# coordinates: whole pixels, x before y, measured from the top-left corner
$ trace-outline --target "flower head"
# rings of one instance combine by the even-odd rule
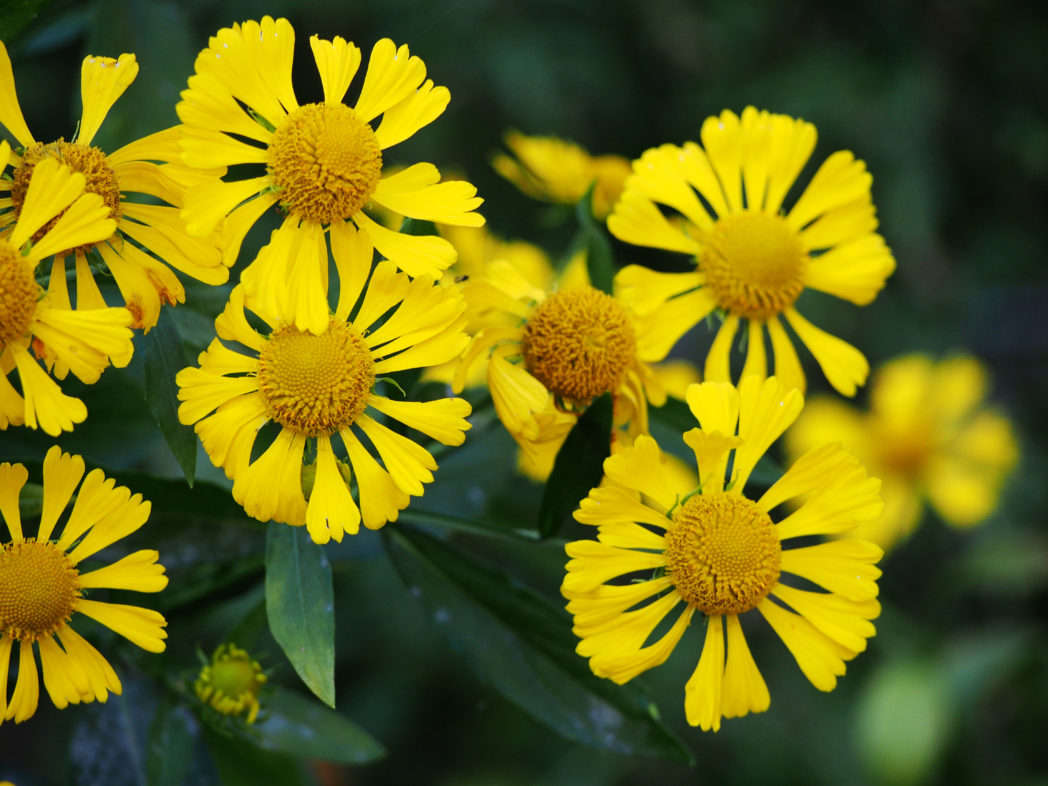
[[[342,102],[361,63],[361,51],[339,36],[329,41],[312,36],[310,44],[323,87],[323,102],[299,104],[291,80],[295,33],[288,20],[266,17],[219,30],[199,56],[177,111],[182,123],[183,161],[194,167],[219,168],[250,163],[265,168],[256,178],[223,180],[216,177],[190,190],[183,213],[191,233],[206,234],[221,224],[227,265],[234,263],[246,232],[270,206],[279,205],[296,227],[353,225],[366,233],[379,252],[409,274],[436,276],[455,260],[454,248],[437,236],[413,236],[386,229],[367,215],[366,208],[373,202],[401,216],[450,224],[480,226],[484,219],[474,211],[481,202],[474,187],[463,181],[442,182],[435,166],[422,162],[383,177],[383,154],[437,118],[449,103],[449,91],[426,79],[426,65],[405,47],[383,38],[373,47],[357,101],[351,106]]]
[[[46,293],[36,281],[36,270],[41,261],[63,249],[92,243],[111,235],[116,224],[99,194],[84,193],[85,176],[51,158],[39,161],[27,186],[17,220],[0,239],[0,431],[13,424],[39,428],[54,436],[86,419],[86,408],[81,400],[64,394],[54,378],[63,379],[71,372],[84,383],[93,384],[108,365],[125,366],[132,357],[131,315],[127,309],[85,305],[77,310],[70,309],[63,274],[52,273]],[[11,150],[6,141],[0,143],[0,171],[6,164]],[[7,378],[17,368],[19,391]],[[40,358],[51,374],[39,365]]]
[[[19,507],[19,495],[29,475],[23,464],[0,463],[0,509],[9,538],[0,540],[0,720],[22,721],[34,715],[40,695],[35,650],[39,652],[45,688],[58,709],[81,702],[106,701],[110,692],[121,693],[121,683],[107,660],[71,627],[74,616],[84,614],[152,653],[165,650],[165,620],[157,611],[86,598],[91,590],[112,589],[159,592],[168,582],[155,550],[138,550],[111,564],[82,573],[82,562],[141,527],[148,517],[151,505],[94,469],[84,477],[84,459],[64,453],[55,445],[47,452],[43,465],[43,506],[37,537],[25,537]],[[17,681],[9,700],[7,689],[11,656],[16,643],[19,655]],[[76,499],[58,538],[53,538],[57,524],[75,491]]]
[[[132,327],[148,330],[156,324],[162,304],[184,302],[184,288],[171,267],[208,284],[222,284],[229,276],[215,241],[188,236],[178,216],[186,185],[216,173],[197,173],[180,164],[176,129],[161,131],[131,143],[108,155],[91,143],[111,107],[138,75],[138,65],[133,54],[123,54],[117,59],[88,55],[81,67],[82,114],[75,139],[40,142],[33,137],[26,124],[16,96],[10,60],[4,47],[0,42],[0,82],[8,86],[0,95],[0,121],[23,147],[14,160],[11,180],[0,180],[0,191],[11,192],[0,200],[0,209],[10,208],[0,216],[0,230],[20,220],[32,175],[41,161],[54,160],[85,176],[86,192],[100,196],[106,208],[105,217],[115,222],[106,235],[49,250],[54,259],[50,274],[54,297],[69,301],[66,285],[66,265],[72,257],[76,280],[76,309],[105,307],[106,303],[94,277],[94,271],[106,271],[112,276],[132,317]]]
[[[347,224],[335,224],[329,232],[340,283],[337,308],[307,315],[292,286],[263,289],[271,297],[251,299],[239,285],[216,323],[218,337],[199,358],[199,367],[184,369],[177,376],[180,421],[195,428],[213,462],[234,479],[233,496],[254,518],[303,525],[318,544],[358,530],[360,523],[375,529],[396,518],[412,496],[420,496],[438,464],[424,447],[383,423],[389,418],[449,446],[463,443],[470,406],[461,398],[416,402],[389,399],[378,392],[385,374],[447,362],[462,352],[466,343],[462,300],[425,276],[411,280],[385,260],[371,271],[372,247],[367,234]],[[316,223],[307,238],[285,226],[262,253],[281,257],[271,263],[275,271],[285,264],[316,272],[327,254],[326,235]],[[287,280],[306,287],[308,283],[291,268]],[[384,466],[365,447],[361,434],[372,444]],[[248,311],[265,324],[257,329],[248,322]],[[355,481],[359,505],[351,497],[350,482]],[[222,341],[239,343],[240,348],[227,347]]]
[[[622,197],[607,222],[610,233],[627,242],[685,253],[694,258],[697,270],[685,274],[659,273],[633,265],[622,270],[623,293],[642,313],[661,312],[683,333],[718,309],[724,316],[706,361],[704,379],[716,381],[730,380],[729,354],[735,335],[745,323],[747,350],[741,376],[767,374],[766,330],[771,343],[775,374],[788,386],[804,390],[805,377],[785,323],[810,350],[831,384],[842,394],[852,396],[868,376],[868,362],[857,349],[808,322],[795,307],[805,290],[818,290],[863,306],[872,301],[896,266],[892,255],[879,233],[870,191],[872,179],[863,162],[845,150],[834,153],[822,164],[796,202],[784,212],[784,199],[813,151],[817,135],[812,124],[748,107],[740,117],[729,111],[706,120],[701,129],[702,147],[693,142],[650,149],[636,161]]]
[[[658,406],[665,402],[665,390],[650,365],[663,359],[672,347],[665,339],[673,330],[656,317],[639,317],[619,298],[591,287],[582,255],[572,261],[552,286],[536,284],[507,260],[497,260],[488,265],[484,274],[470,278],[462,289],[469,306],[470,329],[476,332],[472,344],[463,357],[452,387],[461,390],[475,361],[486,359],[487,381],[498,417],[526,452],[555,453],[578,416],[594,398],[609,392],[615,400],[615,421],[628,438],[647,431],[647,402]],[[533,454],[529,461],[543,465],[548,462]]]
[[[1018,458],[1018,448],[1009,419],[983,404],[989,382],[986,368],[971,356],[956,356],[940,362],[919,354],[893,359],[874,372],[868,412],[861,412],[827,397],[815,397],[784,440],[789,454],[798,455],[826,439],[839,440],[883,480],[884,515],[859,527],[856,534],[888,549],[916,527],[923,511],[922,499],[926,499],[944,521],[955,527],[970,527],[984,520],[997,506],[1000,490]]]
[[[509,131],[504,140],[516,158],[500,153],[494,157],[492,163],[497,172],[511,182],[525,194],[537,199],[560,204],[576,204],[593,185],[593,214],[602,221],[608,214],[622,192],[623,185],[630,172],[630,162],[619,155],[592,156],[579,145],[554,137],[527,136],[515,131]]]
[[[223,715],[247,715],[246,722],[251,725],[256,719],[260,709],[258,695],[267,678],[260,664],[252,658],[249,653],[229,642],[220,645],[213,654],[209,663],[203,666],[197,679],[194,683],[194,690],[198,698]]]
[[[685,711],[690,724],[718,730],[721,719],[767,710],[771,697],[747,646],[739,619],[755,608],[781,638],[808,679],[820,690],[833,690],[848,661],[864,650],[879,612],[876,563],[883,552],[874,544],[853,538],[809,545],[810,537],[842,533],[880,514],[879,482],[838,445],[820,445],[804,455],[755,501],[744,494],[746,484],[759,459],[796,417],[804,404],[798,390],[787,391],[777,379],[749,376],[736,388],[727,383],[708,382],[689,387],[686,401],[700,425],[682,436],[695,455],[699,487],[679,487],[661,468],[662,450],[646,434],[605,461],[605,482],[583,500],[574,518],[598,528],[598,540],[569,542],[567,572],[562,586],[580,643],[576,652],[589,659],[592,672],[621,684],[667,660],[693,619],[706,622],[705,642],[697,668],[685,687]],[[796,497],[804,501],[795,512],[777,521],[772,517],[779,505]],[[816,590],[798,588],[798,580],[819,586]]]

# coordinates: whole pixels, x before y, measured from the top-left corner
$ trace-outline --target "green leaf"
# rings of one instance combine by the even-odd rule
[[[266,599],[268,620],[272,634],[307,687],[328,706],[334,707],[334,605],[331,569],[322,547],[312,541],[304,527],[292,527],[277,523],[269,523],[266,546]]]
[[[196,738],[195,722],[188,710],[181,706],[164,701],[157,704],[149,730],[146,752],[145,773],[148,786],[182,786],[193,763]]]
[[[549,537],[557,533],[564,522],[578,506],[579,502],[599,483],[603,472],[603,461],[609,455],[612,427],[613,403],[610,394],[605,394],[594,400],[569,433],[555,460],[553,469],[546,484],[539,512],[538,528],[542,537]]]
[[[392,561],[406,584],[430,606],[435,620],[472,669],[508,699],[564,737],[591,747],[627,755],[649,755],[690,762],[691,754],[659,720],[653,704],[635,685],[620,686],[592,675],[585,660],[574,653],[576,642],[567,613],[545,597],[498,571],[469,558],[425,534],[403,526],[386,530]]]
[[[587,268],[591,284],[595,288],[606,293],[612,292],[615,269],[611,244],[605,231],[594,218],[592,203],[596,182],[594,182],[583,197],[576,205],[576,215],[580,226],[581,244],[585,249]]]
[[[144,337],[145,359],[145,394],[147,403],[162,432],[163,436],[183,471],[190,488],[194,483],[197,452],[197,439],[193,429],[180,423],[177,413],[179,404],[175,382],[175,375],[190,364],[185,354],[181,337],[169,314],[169,309],[165,306],[161,311],[157,325]]]
[[[309,759],[318,759],[348,764],[363,764],[384,757],[386,752],[382,745],[366,732],[342,714],[292,691],[278,687],[265,691],[261,700],[262,710],[257,721],[247,731],[254,743],[264,750],[285,753]]]

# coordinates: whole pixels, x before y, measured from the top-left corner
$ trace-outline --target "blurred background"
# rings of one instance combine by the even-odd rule
[[[903,353],[969,351],[992,373],[991,400],[1013,420],[1022,456],[990,518],[971,531],[950,530],[930,510],[917,532],[884,559],[878,634],[830,695],[815,691],[774,636],[755,635],[750,643],[773,697],[768,713],[725,722],[719,734],[703,733],[684,723],[683,686],[699,655],[699,637],[686,638],[670,662],[639,679],[693,758],[569,740],[508,701],[491,675],[475,673],[469,642],[445,631],[444,607],[421,602],[398,575],[380,535],[368,532],[328,550],[335,576],[337,708],[385,746],[386,758],[363,766],[320,763],[257,750],[235,739],[217,742],[175,685],[196,674],[196,649],[209,653],[229,630],[250,631],[273,683],[301,687],[259,616],[263,526],[240,518],[231,500],[220,494],[186,515],[162,504],[141,541],[158,547],[173,579],[167,597],[171,649],[160,659],[129,652],[116,664],[126,686],[123,698],[58,712],[45,701],[29,723],[0,726],[0,776],[21,786],[216,783],[421,784],[480,786],[682,783],[799,784],[1048,784],[1048,531],[1045,501],[1048,365],[1048,280],[1044,274],[1048,165],[1048,6],[1015,0],[750,3],[629,0],[585,3],[566,0],[286,1],[57,0],[0,3],[0,35],[11,53],[21,107],[37,139],[69,138],[80,113],[79,64],[84,55],[137,54],[141,74],[112,111],[95,143],[106,151],[177,122],[174,108],[198,52],[219,27],[266,14],[287,16],[298,32],[295,88],[302,102],[320,97],[307,37],[342,35],[367,51],[382,36],[409,45],[453,98],[444,116],[395,150],[386,163],[430,161],[477,184],[490,230],[503,237],[527,239],[559,259],[573,234],[558,209],[528,199],[494,172],[489,162],[510,129],[571,139],[594,153],[637,157],[650,146],[694,140],[705,117],[751,105],[807,119],[819,130],[814,162],[847,148],[869,166],[882,232],[899,265],[875,303],[865,308],[813,300],[804,311],[813,322],[860,347],[874,366]],[[60,444],[137,481],[147,498],[172,493],[180,473],[142,402],[141,365],[108,372],[90,396],[91,418]],[[532,526],[540,488],[512,473],[513,444],[499,428],[479,429],[475,440],[444,458],[422,509],[468,514],[511,527]],[[564,558],[561,541],[528,544],[457,536],[471,551],[556,603]],[[205,344],[220,295],[192,286],[177,323],[193,354]],[[10,431],[0,433],[0,459],[40,461],[49,440]],[[658,256],[616,243],[618,263],[653,261]],[[201,454],[199,476],[218,484],[222,479]],[[830,391],[818,374],[808,374],[813,391]],[[252,233],[257,248],[268,228]]]

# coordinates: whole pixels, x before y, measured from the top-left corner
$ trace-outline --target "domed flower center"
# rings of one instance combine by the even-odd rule
[[[15,170],[11,187],[11,196],[16,218],[20,215],[31,177],[36,165],[45,158],[53,158],[68,166],[74,171],[82,173],[86,179],[85,192],[99,195],[110,210],[109,218],[117,219],[121,214],[121,197],[119,180],[107,161],[106,155],[96,147],[70,143],[61,139],[48,144],[38,143],[28,148],[23,156],[21,165]],[[34,241],[47,234],[62,214],[58,214],[33,235]],[[90,245],[81,247],[86,250]],[[70,249],[67,254],[77,249]]]
[[[258,693],[261,683],[256,677],[260,672],[259,664],[252,661],[244,652],[240,655],[216,662],[211,667],[211,682],[216,691],[232,697],[238,697],[245,693],[254,695]]]
[[[695,494],[674,512],[672,524],[666,534],[665,558],[678,592],[688,603],[707,614],[739,614],[755,607],[772,589],[780,576],[781,546],[771,518],[751,501],[736,495],[721,493],[709,495]]]
[[[9,342],[26,335],[30,332],[30,325],[35,312],[40,289],[35,280],[32,266],[24,261],[21,256],[6,240],[0,239],[0,349]]]
[[[794,303],[803,290],[808,261],[808,255],[796,232],[791,229],[781,217],[758,211],[747,211],[726,215],[718,220],[706,241],[705,253],[700,256],[699,264],[720,306],[731,313],[746,318],[762,320],[782,312]]]
[[[78,571],[69,561],[65,553],[52,543],[27,540],[0,546],[0,635],[10,635],[16,640],[34,641],[53,634],[70,619],[80,595]]]
[[[924,470],[930,457],[935,451],[934,437],[926,424],[915,422],[908,424],[905,429],[898,426],[890,428],[874,428],[875,445],[879,455],[879,463],[887,474],[892,474],[912,479],[918,478]]]
[[[522,341],[522,349],[526,368],[554,394],[563,398],[584,401],[618,388],[625,372],[636,356],[636,337],[631,320],[624,307],[611,296],[593,288],[586,287],[553,294],[538,307],[527,322]]]
[[[291,324],[274,332],[260,354],[258,376],[259,386],[273,420],[294,432],[311,437],[330,434],[351,424],[364,410],[375,381],[374,361],[363,338],[352,324],[332,321],[326,331],[319,335],[300,331]]]
[[[291,114],[286,123],[275,131],[268,153],[268,170],[279,190],[282,206],[293,216],[328,223],[349,218],[367,203],[381,177],[382,159],[379,143],[370,125],[359,119],[352,109],[342,104],[307,104]]]

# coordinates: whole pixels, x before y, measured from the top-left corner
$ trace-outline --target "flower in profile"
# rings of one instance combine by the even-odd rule
[[[154,610],[86,598],[87,591],[105,589],[159,592],[168,582],[155,550],[138,550],[109,565],[81,573],[82,562],[141,527],[149,517],[150,503],[109,479],[97,468],[84,476],[85,462],[52,446],[43,461],[43,503],[37,537],[25,537],[19,506],[20,493],[29,476],[23,464],[0,463],[0,510],[10,539],[0,539],[0,719],[21,722],[35,714],[39,696],[39,680],[34,647],[39,653],[44,687],[58,709],[81,702],[106,701],[110,692],[121,693],[121,683],[108,661],[71,626],[74,614],[86,615],[151,653],[165,650],[165,619]],[[17,681],[9,700],[7,689],[12,650],[18,647]],[[77,495],[58,538],[52,538],[73,494]]]
[[[1009,419],[983,404],[990,381],[985,367],[973,357],[960,355],[938,362],[924,355],[909,355],[892,360],[875,371],[871,386],[869,411],[862,412],[827,397],[814,397],[785,440],[788,453],[798,456],[815,444],[831,439],[840,442],[883,480],[884,515],[859,527],[856,534],[888,549],[915,529],[921,518],[925,499],[946,523],[956,527],[970,527],[983,521],[997,506],[1001,488],[1018,459],[1018,448]]]
[[[100,308],[106,305],[94,276],[101,270],[111,275],[133,317],[132,327],[148,330],[156,324],[162,304],[184,302],[184,288],[171,267],[208,284],[225,283],[229,275],[215,241],[188,236],[179,217],[185,186],[203,177],[180,163],[176,129],[172,128],[136,140],[108,155],[91,143],[110,109],[139,73],[135,55],[125,53],[117,59],[89,56],[83,60],[81,75],[83,110],[75,138],[67,143],[63,138],[47,143],[37,141],[29,131],[17,99],[11,65],[6,49],[0,45],[0,122],[22,146],[10,180],[0,180],[0,191],[10,191],[0,201],[0,209],[11,208],[0,216],[0,228],[11,226],[24,212],[27,189],[36,167],[44,160],[56,160],[85,176],[87,192],[99,195],[115,225],[106,236],[49,251],[55,257],[50,273],[52,297],[70,301],[66,286],[66,265],[72,256],[76,280],[76,308]]]
[[[576,204],[593,185],[593,214],[602,221],[609,213],[622,192],[624,182],[630,173],[630,163],[626,158],[614,155],[592,156],[579,145],[555,137],[527,136],[511,130],[505,136],[505,143],[515,157],[500,153],[493,158],[492,164],[496,171],[512,183],[525,194],[533,198],[558,204]]]
[[[199,367],[184,368],[177,376],[180,422],[193,425],[212,461],[234,480],[233,497],[252,517],[305,526],[318,544],[357,531],[361,522],[372,530],[396,519],[411,495],[420,496],[438,464],[424,447],[383,423],[388,418],[446,445],[462,445],[471,409],[466,400],[449,398],[423,402],[390,399],[379,393],[385,374],[443,363],[460,354],[468,342],[461,298],[426,277],[411,279],[384,260],[371,271],[373,248],[367,234],[343,222],[330,228],[331,245],[340,283],[337,307],[323,315],[323,330],[299,327],[301,303],[293,289],[311,285],[303,271],[317,271],[328,252],[324,232],[317,223],[308,236],[284,226],[262,252],[279,258],[270,261],[274,270],[287,263],[289,287],[274,287],[269,299],[251,300],[239,285],[216,322],[218,338],[199,356]],[[381,466],[358,434],[369,440],[385,467]],[[257,329],[248,322],[249,311],[265,324]],[[351,498],[350,480],[355,480],[359,505]],[[343,449],[336,458],[337,438]]]
[[[811,123],[746,107],[741,118],[729,111],[707,119],[701,129],[702,146],[692,142],[649,149],[635,162],[623,194],[607,222],[610,232],[623,241],[684,253],[694,258],[697,269],[687,273],[660,273],[633,265],[622,270],[623,292],[643,313],[660,312],[685,332],[718,309],[724,316],[706,360],[704,378],[711,381],[730,381],[730,348],[739,329],[745,325],[746,357],[740,377],[767,374],[766,332],[774,359],[774,373],[787,386],[804,390],[805,376],[785,323],[812,353],[832,387],[851,397],[868,376],[869,364],[859,350],[805,320],[795,303],[806,290],[817,290],[860,305],[870,304],[895,268],[894,258],[880,235],[871,193],[872,176],[850,151],[838,151],[825,160],[787,212],[783,202],[815,147],[816,131]]]
[[[70,310],[63,277],[52,274],[48,291],[44,292],[36,281],[36,268],[43,259],[69,248],[96,242],[111,235],[116,224],[100,195],[84,192],[85,177],[49,157],[39,162],[26,189],[18,219],[0,239],[0,431],[13,424],[39,428],[54,437],[86,419],[87,409],[80,399],[64,394],[55,379],[63,380],[70,372],[84,383],[93,384],[110,363],[123,368],[132,358],[131,314],[124,308],[108,308],[103,304]],[[11,152],[7,142],[0,142],[0,171],[4,168]],[[20,391],[7,378],[16,369]],[[51,375],[37,361],[41,358]]]
[[[221,714],[231,716],[246,714],[246,723],[253,724],[260,710],[258,695],[267,678],[260,664],[250,656],[248,652],[228,642],[220,645],[213,654],[210,662],[203,666],[194,685],[194,691],[199,699]]]
[[[847,662],[865,649],[879,611],[876,563],[883,553],[875,544],[853,538],[811,543],[813,536],[840,534],[880,514],[879,482],[837,444],[821,445],[806,453],[754,502],[743,491],[758,460],[799,414],[804,402],[796,389],[787,390],[777,379],[750,375],[737,388],[719,381],[690,386],[686,401],[701,426],[684,433],[683,440],[694,451],[699,477],[698,488],[676,487],[660,469],[662,451],[649,435],[605,460],[603,485],[592,490],[575,514],[577,521],[598,527],[598,540],[573,541],[565,547],[570,558],[562,588],[580,640],[576,652],[589,659],[592,672],[621,684],[666,660],[694,618],[706,626],[705,641],[697,667],[685,686],[685,709],[688,723],[717,731],[722,719],[767,710],[770,695],[748,647],[739,619],[753,610],[771,626],[816,689],[832,691]],[[798,498],[804,501],[794,512],[775,522],[771,516],[782,503]]]
[[[481,203],[473,186],[463,181],[441,182],[436,166],[420,162],[383,177],[383,153],[435,120],[448,106],[450,91],[427,80],[424,61],[385,38],[374,44],[358,98],[352,107],[342,102],[362,60],[359,48],[339,36],[330,41],[311,36],[310,44],[323,88],[324,101],[299,105],[291,80],[295,33],[288,20],[266,17],[219,30],[199,56],[177,109],[182,124],[183,161],[193,167],[216,168],[245,164],[265,167],[257,177],[223,180],[216,177],[189,190],[183,212],[190,232],[205,235],[220,225],[227,264],[234,263],[246,232],[270,206],[279,204],[288,222],[309,234],[314,226],[353,225],[367,234],[376,249],[408,274],[437,276],[456,259],[452,245],[438,236],[413,236],[388,229],[368,216],[365,210],[372,201],[401,216],[450,224],[480,226],[485,219],[474,211]]]
[[[498,417],[525,451],[555,452],[578,417],[596,397],[609,392],[614,398],[616,424],[628,439],[648,429],[648,401],[658,407],[665,402],[665,391],[650,365],[666,357],[678,332],[655,315],[640,318],[617,297],[591,287],[583,256],[579,256],[563,272],[552,291],[536,284],[505,259],[493,261],[482,275],[470,278],[462,288],[475,335],[453,381],[453,390],[462,390],[473,363],[485,358],[487,382]],[[548,462],[535,454],[528,460],[541,466]]]

